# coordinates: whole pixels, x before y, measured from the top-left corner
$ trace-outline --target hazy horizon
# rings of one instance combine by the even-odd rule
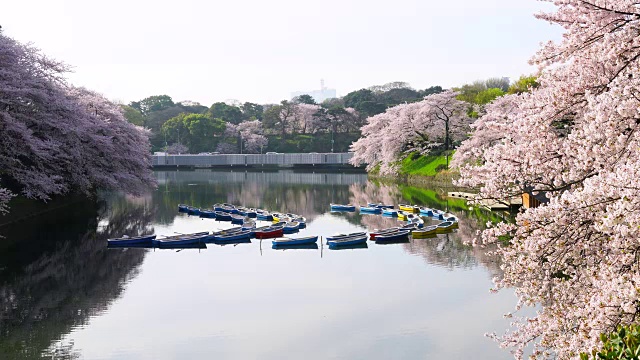
[[[32,43],[47,55],[75,67],[69,82],[103,93],[112,100],[127,103],[153,95],[167,94],[177,101],[192,100],[208,106],[217,101],[237,100],[264,104],[289,99],[291,92],[319,90],[321,79],[341,97],[351,91],[395,81],[405,81],[418,90],[437,85],[449,88],[485,78],[507,76],[513,80],[537,70],[527,63],[542,42],[560,39],[561,29],[534,18],[534,13],[552,9],[551,5],[537,1],[489,0],[484,1],[452,0],[447,2],[399,0],[390,7],[387,2],[356,0],[348,2],[333,0],[303,8],[291,0],[277,0],[270,2],[239,0],[232,3],[204,3],[188,0],[175,4],[166,0],[129,2],[118,0],[107,3],[89,3],[76,0],[15,2],[4,5],[6,17],[0,20],[4,34],[24,43]]]

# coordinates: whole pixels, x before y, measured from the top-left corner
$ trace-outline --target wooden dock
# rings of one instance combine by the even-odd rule
[[[522,197],[515,197],[510,200],[507,204],[493,200],[483,199],[478,201],[479,205],[488,209],[493,210],[508,210],[513,207],[522,205]],[[447,196],[453,198],[464,199],[468,201],[477,201],[478,197],[477,194],[462,192],[448,192]]]

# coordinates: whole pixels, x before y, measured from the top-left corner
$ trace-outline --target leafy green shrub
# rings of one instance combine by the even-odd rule
[[[580,354],[580,360],[615,360],[640,360],[640,325],[629,325],[627,326],[621,326],[614,332],[608,335],[602,334],[601,339],[603,343],[603,348],[599,351],[593,350],[591,354],[583,353]]]

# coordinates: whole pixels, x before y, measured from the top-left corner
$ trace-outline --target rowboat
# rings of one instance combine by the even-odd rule
[[[375,204],[377,203],[368,203],[367,206],[370,207],[375,207],[380,209],[389,208],[391,209],[394,208],[394,205],[385,205],[381,203]]]
[[[436,225],[438,234],[439,233],[443,233],[456,228],[458,227],[458,223],[457,222],[449,221],[444,221]]]
[[[365,206],[360,206],[360,209],[359,209],[361,213],[378,214],[382,213],[382,209],[377,207]]]
[[[216,220],[221,221],[231,221],[232,219],[231,214],[227,213],[223,211],[215,211],[216,219]]]
[[[176,237],[170,237],[159,239],[153,239],[154,245],[162,248],[163,247],[183,245],[187,245],[199,243],[204,243],[210,236],[208,232],[202,233],[179,235]]]
[[[283,250],[304,249],[318,249],[318,244],[316,243],[311,243],[313,244],[293,245],[286,245],[284,246],[272,244],[272,249],[279,250]]]
[[[192,215],[199,216],[200,214],[200,209],[198,208],[193,207],[189,206],[187,209],[187,213],[188,215]]]
[[[389,228],[377,230],[377,229],[372,232],[369,232],[370,241],[371,240],[375,240],[375,238],[379,235],[383,235],[395,232],[401,229],[400,227],[391,227],[393,228]]]
[[[406,211],[399,211],[397,214],[398,219],[401,220],[406,220],[408,219],[408,215],[413,215],[413,214]]]
[[[421,238],[430,237],[434,236],[437,232],[437,225],[431,225],[422,229],[418,229],[412,230],[412,237],[415,238]]]
[[[207,247],[205,243],[204,242],[192,243],[188,244],[172,243],[168,242],[157,248],[162,249],[177,249],[181,250],[186,249],[206,249]]]
[[[265,221],[271,221],[273,220],[273,216],[268,212],[264,211],[266,212],[258,212],[256,216],[257,221],[258,220]]]
[[[241,240],[250,239],[252,231],[248,230],[238,232],[234,233],[225,235],[215,235],[211,241],[215,243],[230,242]]]
[[[107,239],[108,246],[121,246],[140,245],[144,246],[145,245],[152,245],[153,241],[156,237],[156,235],[147,235],[130,237],[126,235],[118,238]]]
[[[376,244],[377,243],[386,243],[408,241],[408,237],[411,232],[411,230],[398,230],[398,231],[386,234],[379,235],[375,237]]]
[[[420,210],[418,206],[415,206],[407,204],[399,204],[399,209],[405,211],[412,213],[418,213],[419,211]]]
[[[398,215],[398,211],[393,209],[385,209],[382,211],[382,215],[385,216],[397,217]]]
[[[202,218],[214,218],[216,217],[215,212],[216,211],[210,210],[200,210],[200,212],[199,216]]]
[[[359,249],[364,249],[368,248],[368,246],[366,242],[362,242],[364,243],[360,243],[349,245],[329,245],[329,249],[338,251],[339,250]]]
[[[272,245],[277,246],[290,246],[297,245],[314,244],[318,241],[318,236],[309,236],[307,237],[301,237],[297,238],[283,237],[276,238],[272,240]]]
[[[275,226],[273,227],[269,227],[263,230],[256,230],[255,233],[255,237],[259,239],[271,238],[282,237],[283,235],[283,227],[279,226]]]
[[[431,216],[439,220],[444,220],[444,213],[442,210],[432,209],[432,214]]]
[[[243,224],[245,219],[245,216],[238,214],[231,214],[231,223],[234,224]]]
[[[326,237],[326,238],[328,241],[345,239],[348,238],[352,237],[365,236],[366,239],[366,233],[364,232],[353,232],[355,233],[341,234],[337,234],[330,236]]]
[[[179,204],[178,207],[178,212],[182,212],[186,213],[188,211],[189,205],[183,204]]]
[[[339,247],[346,246],[356,245],[364,243],[366,244],[367,239],[367,235],[364,233],[360,233],[363,235],[356,235],[348,237],[337,239],[328,240],[327,242],[330,248],[335,248]]]
[[[433,216],[433,210],[430,208],[424,207],[420,207],[419,210],[420,215],[427,216]]]
[[[355,210],[356,206],[349,204],[345,205],[341,204],[335,204],[331,203],[330,205],[331,211],[350,212],[356,211]]]
[[[283,227],[283,232],[286,233],[291,233],[299,231],[299,223],[297,222],[287,222]]]
[[[418,228],[422,228],[424,225],[424,221],[418,216],[414,214],[408,214],[406,218],[406,220],[408,223],[417,225]]]

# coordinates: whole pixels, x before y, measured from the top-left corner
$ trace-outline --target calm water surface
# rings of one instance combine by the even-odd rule
[[[500,275],[497,260],[463,244],[487,219],[488,214],[468,210],[461,201],[445,201],[436,191],[396,185],[375,184],[361,173],[158,171],[159,189],[141,199],[114,194],[103,194],[97,204],[81,202],[41,216],[37,219],[0,228],[0,292],[0,359],[466,359],[511,359],[509,354],[483,335],[487,332],[502,332],[509,324],[501,315],[513,309],[515,298],[509,291],[490,295],[491,277]],[[298,235],[329,235],[337,232],[358,231],[396,225],[398,221],[379,216],[329,212],[329,202],[361,204],[371,201],[397,204],[405,201],[450,210],[460,217],[460,230],[430,239],[416,239],[404,244],[378,245],[370,241],[367,248],[332,250],[320,244],[317,249],[273,250],[269,240],[226,246],[209,245],[203,250],[106,249],[106,239],[124,234],[169,234],[226,228],[231,224],[177,213],[178,203],[207,207],[219,201],[305,215],[309,226]]]

